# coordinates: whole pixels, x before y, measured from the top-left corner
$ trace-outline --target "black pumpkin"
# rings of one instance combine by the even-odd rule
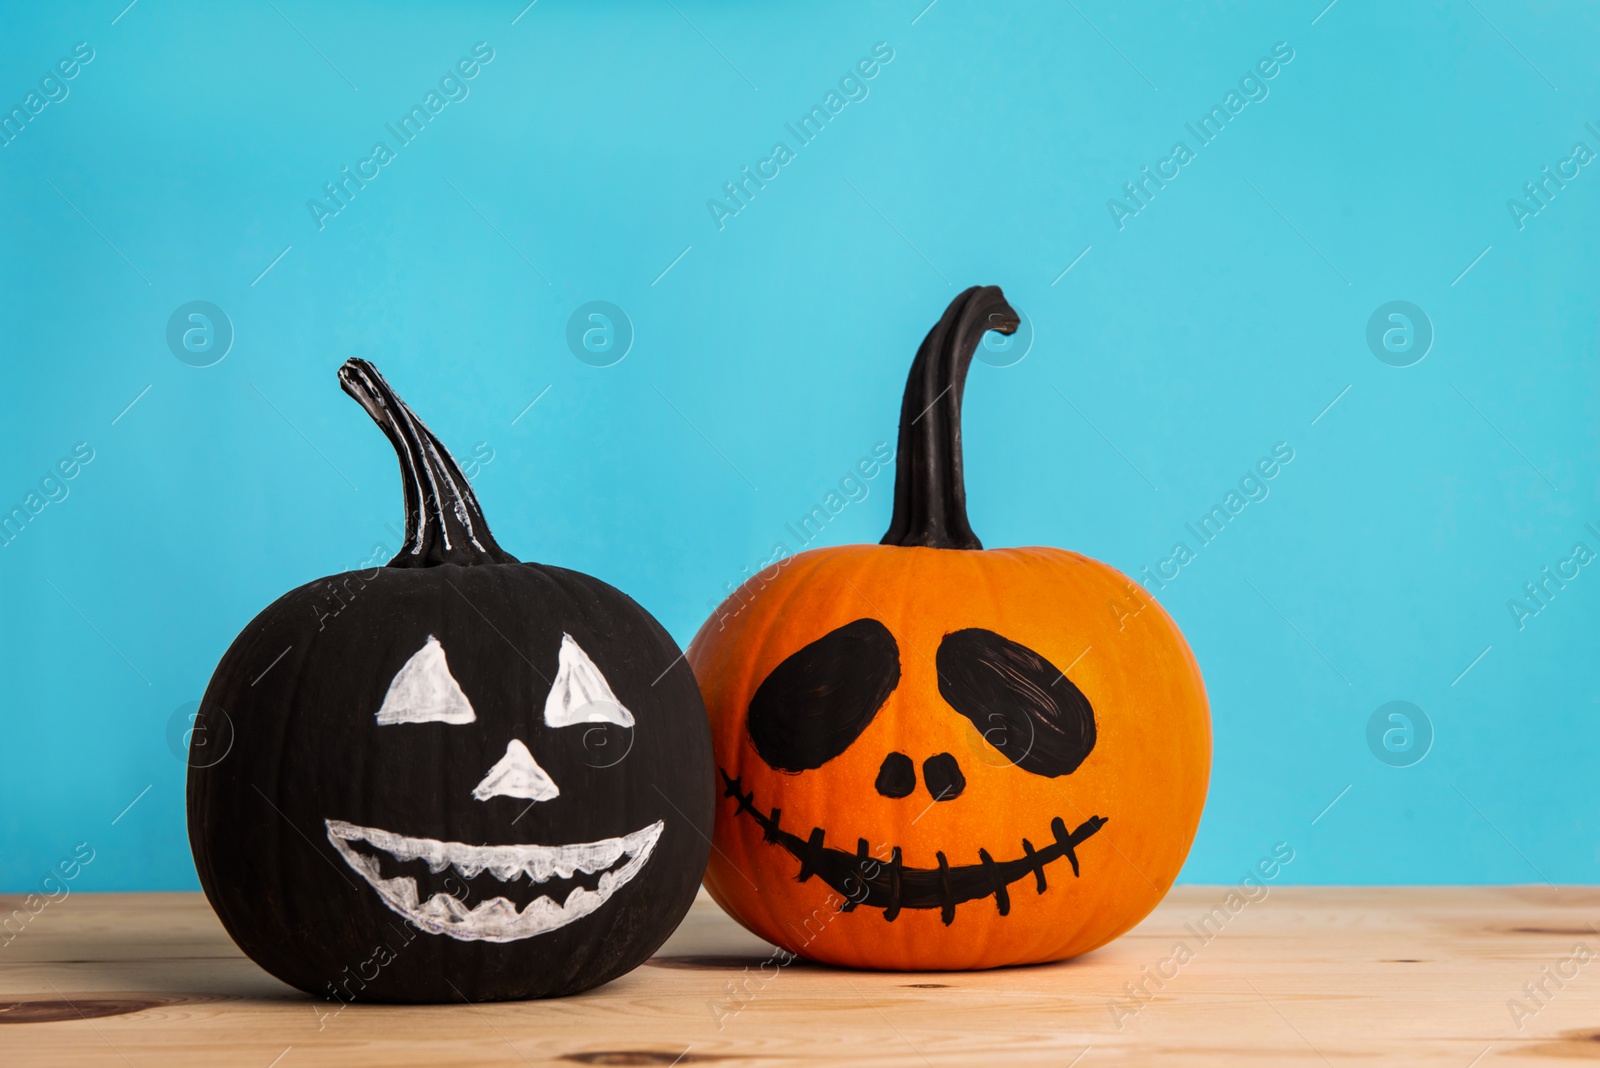
[[[261,967],[301,990],[342,1001],[471,1002],[572,994],[611,980],[650,957],[687,913],[706,865],[713,814],[713,772],[707,716],[693,677],[669,634],[636,601],[593,577],[557,567],[519,563],[495,543],[460,467],[368,362],[352,359],[339,370],[340,383],[386,432],[399,456],[406,497],[406,546],[388,565],[313,582],[281,597],[249,624],[224,655],[200,704],[193,744],[232,742],[225,758],[192,759],[187,794],[190,841],[201,884],[231,937]]]

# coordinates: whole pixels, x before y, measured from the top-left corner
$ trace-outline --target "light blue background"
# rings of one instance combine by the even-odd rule
[[[475,481],[496,534],[515,554],[595,573],[633,594],[685,643],[714,603],[879,441],[893,441],[903,378],[918,341],[961,286],[996,282],[1034,324],[1033,351],[1013,367],[974,365],[966,397],[966,461],[973,525],[988,545],[1059,544],[1135,573],[1156,561],[1279,440],[1296,458],[1159,596],[1194,645],[1213,703],[1215,759],[1210,800],[1184,879],[1232,882],[1279,840],[1295,847],[1290,883],[1591,882],[1600,877],[1598,567],[1589,566],[1519,631],[1506,604],[1581,539],[1600,552],[1596,467],[1600,166],[1588,166],[1519,231],[1506,202],[1600,127],[1599,13],[1582,3],[1476,2],[1194,5],[910,3],[759,7],[701,2],[580,4],[438,4],[180,3],[107,4],[11,7],[0,25],[0,102],[11,107],[80,40],[96,57],[0,156],[0,283],[6,387],[0,402],[0,507],[20,506],[49,466],[82,440],[96,457],[1,555],[0,890],[30,890],[82,840],[97,850],[76,889],[192,888],[180,759],[167,745],[173,710],[197,699],[225,646],[258,610],[291,587],[362,563],[402,515],[391,449],[334,378],[347,356],[371,358],[463,460],[480,441],[494,454]],[[321,232],[306,205],[481,40],[496,58]],[[881,40],[895,59],[721,232],[706,205]],[[1295,56],[1224,132],[1119,232],[1106,202],[1171,148],[1278,41]],[[1391,299],[1419,304],[1437,332],[1428,357],[1407,369],[1380,363],[1364,341],[1368,316]],[[219,304],[237,332],[228,357],[204,370],[178,361],[164,342],[168,316],[193,299]],[[637,333],[626,360],[597,369],[567,351],[566,318],[591,299],[619,304]],[[1367,718],[1391,699],[1422,707],[1436,735],[1425,760],[1394,769],[1368,751]],[[824,544],[877,540],[888,521],[892,473],[828,525]]]

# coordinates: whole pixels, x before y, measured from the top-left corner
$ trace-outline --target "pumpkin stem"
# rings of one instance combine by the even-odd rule
[[[911,367],[903,398],[896,459],[897,469],[892,520],[880,544],[980,550],[983,546],[968,523],[962,463],[960,412],[965,380],[977,346],[988,329],[1012,335],[1021,322],[997,286],[970,287],[955,298],[923,342]]]
[[[352,357],[339,369],[338,378],[344,391],[357,400],[388,437],[399,458],[406,503],[406,532],[404,548],[386,565],[392,567],[422,567],[447,564],[517,563],[516,559],[500,547],[492,537],[469,482],[444,446],[415,415],[370,362]]]

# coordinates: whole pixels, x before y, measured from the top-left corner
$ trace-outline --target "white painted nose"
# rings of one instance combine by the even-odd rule
[[[527,746],[520,739],[512,739],[507,746],[505,754],[490,770],[473,791],[473,796],[482,802],[498,796],[523,798],[535,801],[547,801],[559,796],[559,789],[551,777],[535,760]]]

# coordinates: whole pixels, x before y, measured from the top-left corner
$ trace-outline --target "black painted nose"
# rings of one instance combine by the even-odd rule
[[[922,766],[924,784],[935,801],[948,801],[959,797],[966,785],[966,781],[955,758],[950,753],[940,753],[928,758]]]
[[[892,752],[885,757],[875,783],[876,790],[883,796],[896,799],[906,797],[914,791],[916,783],[915,767],[910,758],[903,753]]]

